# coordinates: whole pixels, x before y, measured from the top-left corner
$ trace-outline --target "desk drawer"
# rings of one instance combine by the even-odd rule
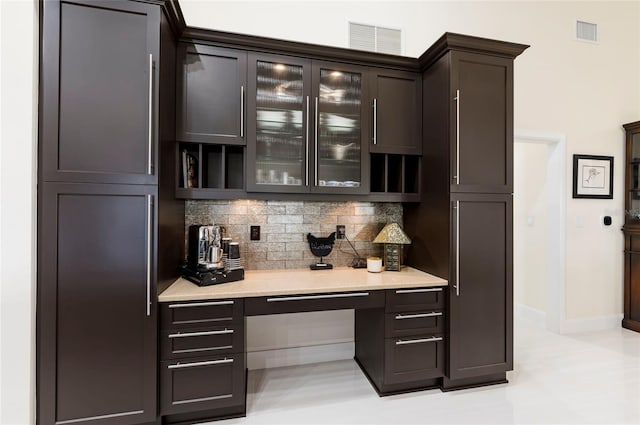
[[[175,302],[161,303],[161,329],[166,330],[176,329],[199,328],[211,325],[216,326],[220,326],[234,322],[242,322],[243,318],[243,305],[242,300],[213,300],[209,301]]]
[[[385,311],[388,313],[395,312],[408,312],[415,311],[436,310],[444,308],[444,300],[445,292],[443,287],[433,287],[431,288],[411,288],[392,290],[386,290],[386,307]]]
[[[355,292],[297,295],[249,298],[245,299],[245,312],[246,316],[272,314],[344,309],[365,308],[382,308],[385,302],[384,295],[384,291],[359,291]]]
[[[161,348],[163,359],[169,359],[190,357],[208,355],[215,355],[231,353],[242,353],[244,350],[244,327],[242,322],[221,327],[209,328],[205,330],[169,331],[162,332]]]
[[[199,358],[186,361],[161,361],[161,415],[190,412],[228,407],[244,404],[245,394],[245,373],[244,354]]]
[[[385,314],[385,337],[397,337],[410,336],[422,334],[439,334],[444,332],[444,313],[441,311],[422,311],[420,312],[392,313]]]
[[[445,361],[445,346],[443,337],[439,335],[427,335],[418,337],[404,338],[391,338],[385,339],[385,356],[384,383],[388,385],[437,378],[443,376]]]

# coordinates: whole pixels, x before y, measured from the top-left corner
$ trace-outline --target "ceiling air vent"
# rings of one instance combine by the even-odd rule
[[[577,20],[576,23],[576,36],[578,40],[592,42],[598,42],[597,24],[581,21]]]
[[[399,55],[402,53],[401,30],[374,26],[349,22],[349,47],[353,49]]]

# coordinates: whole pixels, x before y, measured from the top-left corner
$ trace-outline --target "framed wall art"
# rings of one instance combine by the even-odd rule
[[[573,156],[573,198],[609,199],[613,199],[613,157],[609,156],[602,156],[575,154]]]

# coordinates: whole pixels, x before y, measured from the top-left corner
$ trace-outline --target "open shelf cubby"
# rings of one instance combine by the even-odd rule
[[[245,150],[244,146],[210,144],[179,143],[178,189],[191,189],[244,190],[244,164]]]
[[[420,156],[413,155],[383,154],[375,153],[371,155],[371,169],[370,189],[372,193],[388,193],[411,194],[418,194],[420,190],[419,184],[420,180]]]

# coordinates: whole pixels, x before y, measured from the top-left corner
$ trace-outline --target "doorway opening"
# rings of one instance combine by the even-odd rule
[[[563,324],[566,318],[565,244],[566,226],[566,143],[564,134],[525,130],[516,130],[514,140],[514,301],[516,316],[556,333],[561,333]]]

